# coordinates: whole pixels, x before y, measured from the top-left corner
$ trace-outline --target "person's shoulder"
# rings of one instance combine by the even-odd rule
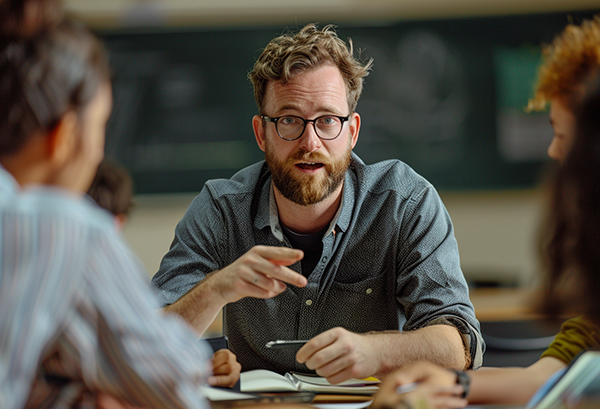
[[[589,334],[596,337],[596,338],[600,338],[600,331],[600,327],[591,321],[590,319],[583,315],[579,315],[564,322],[561,328],[561,332],[574,331],[581,333]]]
[[[245,196],[256,191],[257,185],[262,185],[270,174],[264,161],[261,161],[240,170],[228,179],[214,179],[207,181],[205,186],[210,191],[212,198],[217,198],[234,195]]]
[[[92,200],[58,188],[42,186],[28,188],[14,196],[12,211],[31,218],[36,218],[43,222],[60,223],[80,230],[99,231],[109,232],[115,229],[113,219],[110,214],[97,206]]]
[[[355,173],[361,187],[369,189],[372,193],[380,193],[384,191],[395,191],[402,195],[410,195],[415,192],[419,192],[432,187],[431,183],[412,169],[409,165],[398,159],[391,159],[367,165],[355,155],[353,154],[351,168]]]

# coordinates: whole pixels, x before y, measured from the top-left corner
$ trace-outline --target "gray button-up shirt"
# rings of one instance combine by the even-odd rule
[[[226,306],[224,317],[226,335],[244,370],[262,368],[282,372],[294,370],[308,372],[306,366],[295,361],[296,347],[267,349],[266,342],[281,339],[309,339],[336,326],[358,333],[389,330],[411,331],[433,324],[453,325],[460,331],[475,368],[481,365],[484,345],[479,333],[479,324],[468,296],[468,288],[460,268],[458,250],[450,218],[434,187],[401,161],[392,160],[366,165],[353,153],[351,165],[345,177],[342,203],[323,239],[323,252],[304,289],[290,286],[281,294],[271,299],[245,298]],[[272,191],[270,170],[263,161],[240,171],[229,180],[209,180],[177,226],[173,243],[152,280],[164,305],[172,304],[211,272],[228,266],[255,245],[291,246],[282,232]],[[300,273],[302,268],[298,262],[290,267]]]

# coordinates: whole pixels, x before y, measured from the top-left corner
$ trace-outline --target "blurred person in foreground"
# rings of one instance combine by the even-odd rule
[[[444,366],[462,369],[481,366],[483,344],[459,261],[458,248],[449,215],[433,186],[398,159],[367,165],[352,150],[358,141],[361,118],[356,110],[364,79],[372,64],[354,58],[352,45],[339,38],[331,25],[321,29],[310,23],[298,31],[273,38],[258,58],[249,76],[253,83],[258,112],[251,121],[258,147],[265,152],[265,160],[244,168],[230,179],[209,180],[177,226],[174,240],[153,280],[167,312],[182,315],[201,334],[223,307],[230,346],[245,370],[260,368],[282,373],[288,371],[315,372],[333,383],[375,375],[382,376],[409,362],[428,358]],[[301,348],[266,348],[270,340],[310,340]]]
[[[585,174],[577,164],[585,160],[598,166],[600,158],[583,154],[581,146],[597,147],[600,142],[600,130],[592,127],[594,118],[600,117],[600,109],[596,110],[598,93],[593,94],[580,111],[579,106],[589,85],[600,72],[600,16],[579,25],[570,24],[543,50],[544,59],[539,71],[535,94],[529,104],[529,110],[542,110],[550,103],[550,121],[555,133],[548,150],[548,155],[562,164],[553,199],[553,213],[542,230],[541,239],[545,244],[544,256],[550,275],[549,286],[553,289],[550,294],[556,293],[563,278],[569,277],[570,271],[581,263],[588,267],[570,277],[581,277],[584,282],[591,282],[594,293],[586,289],[577,293],[585,303],[597,304],[598,287],[593,283],[600,278],[593,275],[600,270],[600,264],[596,258],[600,252],[598,237],[591,248],[567,249],[568,239],[580,241],[589,240],[589,229],[583,225],[570,225],[566,216],[570,214],[578,215],[574,221],[580,223],[589,217],[592,224],[600,215],[584,202],[570,197],[589,199],[600,210],[600,204],[592,192],[575,189],[590,183],[599,183],[597,168],[589,174],[590,181],[586,180]],[[600,346],[600,318],[590,315],[594,308],[580,308],[585,314],[566,321],[550,346],[535,363],[526,368],[483,368],[460,375],[470,379],[470,387],[465,399],[443,393],[429,395],[431,407],[456,407],[471,404],[523,404],[555,373],[567,367],[580,352]],[[394,394],[394,386],[415,379],[424,383],[430,391],[440,387],[445,390],[459,381],[458,375],[424,362],[402,370],[391,376],[375,401],[375,407],[384,407],[407,398]],[[547,311],[553,312],[560,307],[559,298],[546,297]],[[571,146],[583,137],[578,151],[570,154]],[[573,181],[573,191],[565,185],[564,180]],[[420,390],[415,396],[430,393]],[[576,261],[567,258],[576,255]]]
[[[91,185],[87,192],[88,196],[102,208],[108,211],[114,217],[115,223],[118,229],[122,229],[129,217],[130,212],[133,205],[133,198],[134,192],[133,185],[133,181],[127,169],[110,160],[103,160],[99,165]]]
[[[134,405],[155,408],[204,408],[208,406],[198,389],[206,382],[223,385],[235,383],[240,368],[231,352],[225,354],[227,370],[224,376],[211,376],[210,349],[181,321],[161,314],[140,263],[124,243],[111,217],[83,197],[103,156],[106,123],[112,106],[108,63],[102,45],[81,25],[64,20],[54,1],[32,0],[4,0],[0,5],[0,251],[0,407],[4,409],[61,407],[128,407]]]
[[[104,159],[99,165],[91,185],[87,192],[88,196],[100,207],[110,213],[113,218],[117,230],[122,230],[129,217],[133,204],[134,188],[132,179],[127,169],[113,160]],[[231,387],[239,377],[241,368],[234,355],[228,350],[222,349],[215,352],[211,361],[213,373],[216,377],[211,380],[215,386]]]

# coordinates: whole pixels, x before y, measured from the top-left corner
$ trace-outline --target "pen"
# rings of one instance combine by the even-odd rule
[[[418,383],[416,382],[412,382],[410,383],[399,385],[396,389],[396,393],[401,394],[409,392],[414,390],[418,387]]]
[[[265,345],[267,348],[271,348],[289,346],[301,346],[308,342],[308,340],[278,340],[274,341],[271,341],[266,343]]]

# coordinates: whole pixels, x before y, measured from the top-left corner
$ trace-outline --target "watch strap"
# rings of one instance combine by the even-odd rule
[[[471,379],[468,373],[464,371],[453,370],[454,374],[455,373],[457,377],[456,382],[458,384],[462,386],[463,386],[463,392],[461,396],[463,399],[467,396],[469,392]]]

